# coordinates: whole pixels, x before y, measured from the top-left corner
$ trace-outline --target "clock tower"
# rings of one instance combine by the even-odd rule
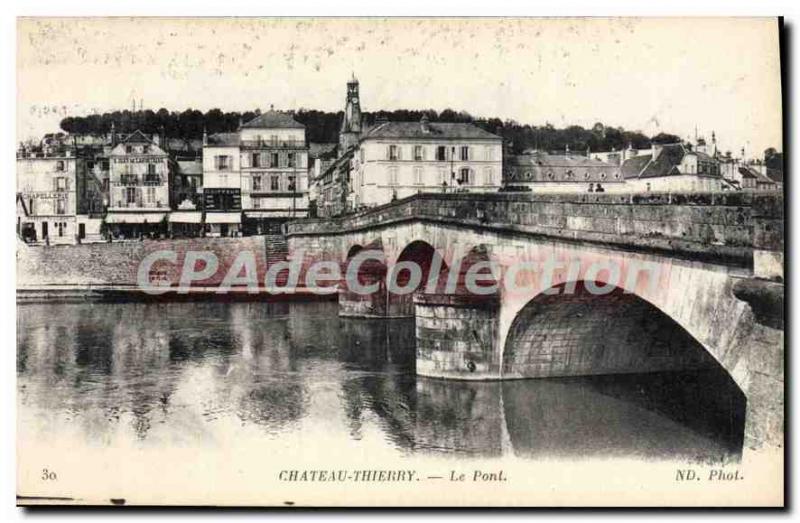
[[[351,147],[357,145],[362,129],[362,119],[359,96],[359,83],[353,74],[352,78],[347,84],[347,92],[346,103],[342,125],[339,138],[339,155],[341,155]]]

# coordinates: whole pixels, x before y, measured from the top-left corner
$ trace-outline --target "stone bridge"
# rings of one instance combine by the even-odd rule
[[[340,314],[361,317],[416,316],[416,368],[419,375],[442,378],[491,380],[681,370],[710,366],[721,366],[742,392],[747,401],[746,442],[749,446],[783,445],[783,195],[736,192],[700,194],[583,194],[561,195],[507,194],[423,194],[336,220],[294,222],[287,229],[290,258],[303,256],[305,265],[320,259],[339,263],[344,274],[350,267],[361,285],[375,287],[369,294],[356,293],[342,282],[339,289]],[[403,262],[415,262],[422,278],[416,280]],[[394,279],[404,293],[387,292],[387,280]]]

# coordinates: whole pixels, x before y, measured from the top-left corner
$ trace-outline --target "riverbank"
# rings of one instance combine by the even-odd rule
[[[193,287],[179,291],[177,287],[162,294],[156,295],[145,293],[135,285],[54,285],[34,285],[18,287],[16,293],[16,304],[45,303],[113,303],[142,302],[182,302],[193,301],[238,302],[252,301],[263,302],[294,301],[337,301],[337,294],[324,293],[322,288],[298,287],[290,290],[261,287],[252,292],[246,287],[233,287],[220,294],[218,287]]]

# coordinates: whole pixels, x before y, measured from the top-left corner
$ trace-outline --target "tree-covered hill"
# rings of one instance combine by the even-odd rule
[[[652,141],[666,143],[680,141],[678,136],[662,133],[651,138],[638,131],[631,131],[598,123],[588,129],[575,125],[560,129],[548,124],[537,126],[496,118],[478,119],[466,112],[447,109],[440,112],[433,110],[401,110],[364,113],[364,123],[368,126],[382,119],[393,121],[418,121],[425,115],[432,121],[455,122],[472,122],[500,136],[517,154],[529,148],[554,151],[569,149],[582,152],[589,148],[593,151],[607,151],[613,148],[620,149],[629,144],[636,148],[648,148]],[[102,134],[110,132],[113,121],[117,132],[127,133],[139,129],[148,134],[162,133],[171,138],[201,138],[204,128],[210,133],[235,131],[241,121],[246,122],[258,115],[261,111],[229,112],[213,109],[204,113],[198,110],[190,109],[180,112],[163,109],[156,111],[149,110],[135,111],[125,110],[93,115],[64,118],[59,125],[64,132],[79,134]],[[337,142],[343,112],[335,112],[301,109],[293,112],[295,119],[307,126],[307,139],[312,142]]]

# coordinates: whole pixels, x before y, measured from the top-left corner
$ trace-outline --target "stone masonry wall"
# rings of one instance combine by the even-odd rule
[[[20,243],[17,250],[17,286],[64,285],[84,286],[93,285],[135,286],[140,263],[150,253],[161,250],[169,250],[177,253],[177,263],[160,263],[153,266],[154,277],[168,281],[173,285],[178,285],[185,255],[189,251],[205,251],[213,253],[219,259],[219,267],[215,275],[205,280],[197,282],[196,285],[212,286],[219,285],[236,257],[243,251],[250,251],[255,259],[259,282],[263,284],[266,268],[265,245],[263,235],[237,238],[209,238],[86,244],[81,245],[31,246]]]

